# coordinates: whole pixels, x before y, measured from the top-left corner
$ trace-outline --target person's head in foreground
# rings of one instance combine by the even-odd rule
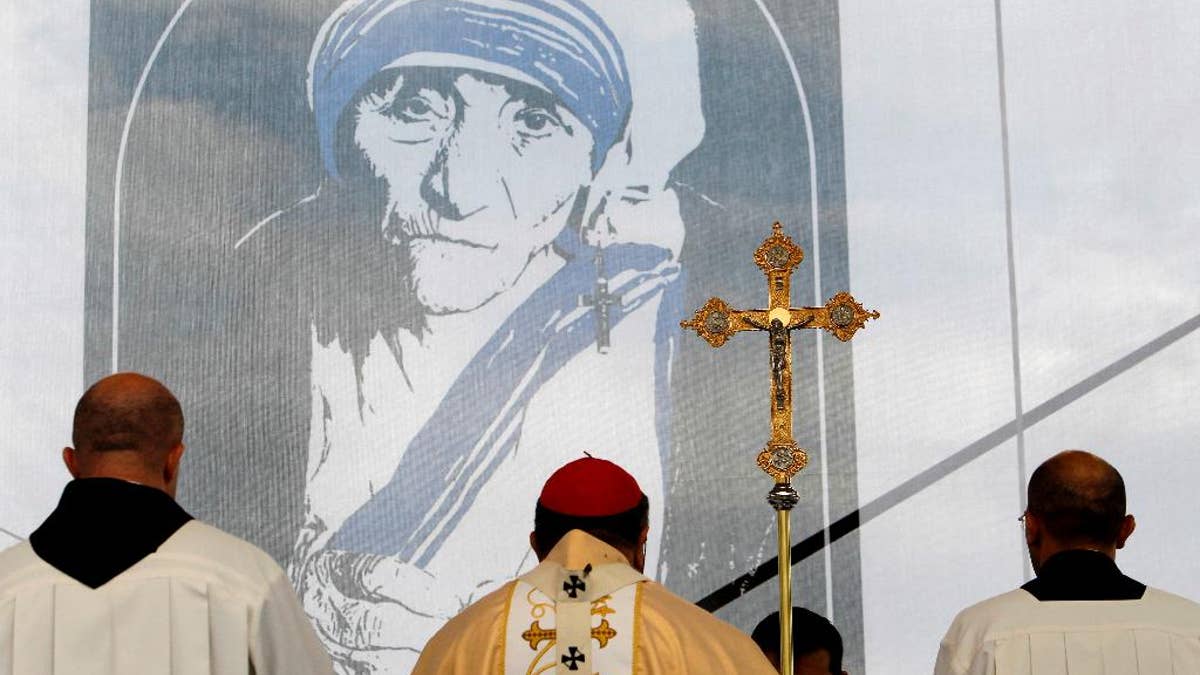
[[[530,543],[539,560],[544,560],[563,536],[571,530],[581,530],[612,546],[625,556],[635,569],[643,572],[648,531],[649,502],[635,479],[626,471],[612,462],[588,456],[571,462],[556,470],[546,482],[536,504],[534,528],[530,535]]]
[[[1081,450],[1068,450],[1051,457],[1035,470],[1029,481],[1026,512],[1023,517],[1025,536],[1033,569],[1040,574],[1046,561],[1058,553],[1071,550],[1086,550],[1098,552],[1115,559],[1116,550],[1122,548],[1136,526],[1134,517],[1126,513],[1126,497],[1124,481],[1116,469],[1100,457]]]
[[[842,670],[843,644],[838,630],[825,618],[805,608],[794,607],[792,617],[794,675],[846,675],[846,671]],[[753,630],[752,638],[776,669],[780,669],[780,612],[774,612],[762,620]]]
[[[185,448],[182,442],[184,422],[181,406],[176,398],[161,382],[140,374],[125,371],[100,379],[84,393],[75,408],[72,437],[73,447],[64,448],[61,457],[73,478],[116,478],[163,490],[171,496],[175,495],[180,461]]]

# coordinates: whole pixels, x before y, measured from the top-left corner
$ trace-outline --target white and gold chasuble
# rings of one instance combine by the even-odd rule
[[[534,570],[480,599],[448,622],[423,649],[412,675],[675,675],[778,675],[755,644],[745,634],[638,573],[618,550],[578,529],[567,533]]]
[[[632,673],[641,583],[648,579],[626,564],[609,563],[572,570],[557,564],[540,565],[513,584],[508,608],[504,654],[504,672],[531,675],[550,672],[569,675],[599,674],[616,675]]]

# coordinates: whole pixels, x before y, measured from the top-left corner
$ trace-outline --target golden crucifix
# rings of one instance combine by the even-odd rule
[[[866,310],[847,292],[839,292],[823,306],[792,308],[790,304],[790,276],[804,258],[803,250],[784,234],[780,222],[775,222],[772,233],[755,251],[754,260],[767,277],[769,302],[767,309],[737,310],[714,296],[688,320],[681,322],[681,327],[693,329],[713,347],[720,347],[736,333],[751,330],[768,331],[771,374],[771,437],[757,458],[757,465],[776,481],[766,499],[777,512],[780,591],[780,662],[782,675],[793,675],[791,615],[791,556],[790,511],[798,502],[798,496],[791,484],[793,476],[807,464],[807,453],[795,443],[792,428],[792,366],[791,331],[799,329],[825,329],[842,341],[847,341],[870,319],[879,317],[879,312]]]

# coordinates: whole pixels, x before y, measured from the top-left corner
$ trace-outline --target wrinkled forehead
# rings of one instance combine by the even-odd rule
[[[518,69],[477,58],[463,55],[423,52],[401,56],[385,66],[384,71],[393,71],[402,76],[414,69],[426,69],[443,71],[448,79],[456,80],[462,77],[468,77],[494,84],[502,85],[512,93],[517,93],[531,88],[554,98],[557,104],[561,102],[550,89]]]
[[[362,113],[362,105],[372,106],[415,95],[423,91],[434,91],[440,96],[459,98],[465,106],[488,105],[487,101],[501,105],[513,101],[554,111],[559,115],[567,116],[575,124],[580,123],[570,109],[556,94],[538,83],[522,77],[511,77],[509,73],[493,69],[471,68],[469,63],[440,66],[429,66],[413,63],[389,68],[380,73],[360,91],[351,105]]]

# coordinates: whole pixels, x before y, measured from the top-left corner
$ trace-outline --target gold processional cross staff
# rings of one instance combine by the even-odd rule
[[[807,463],[807,453],[795,443],[792,428],[792,366],[791,331],[799,329],[825,329],[845,343],[869,320],[880,317],[878,311],[868,311],[847,292],[839,292],[822,307],[790,308],[790,285],[792,272],[804,260],[803,250],[783,233],[781,223],[775,222],[772,233],[755,251],[754,260],[767,276],[769,299],[768,309],[737,310],[714,296],[688,320],[680,322],[681,327],[692,329],[714,347],[720,347],[737,332],[755,330],[768,331],[771,374],[771,437],[757,458],[757,465],[776,481],[766,499],[776,511],[778,531],[778,559],[780,586],[780,664],[782,675],[793,675],[791,613],[791,556],[790,511],[800,500],[790,481]]]

